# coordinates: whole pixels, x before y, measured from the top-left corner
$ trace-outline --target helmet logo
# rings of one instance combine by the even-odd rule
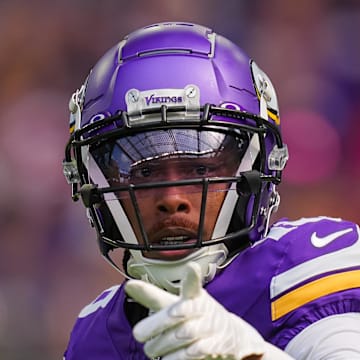
[[[146,114],[147,110],[151,110],[160,112],[160,108],[165,104],[167,108],[176,107],[182,107],[182,114],[174,113],[172,115],[179,119],[180,118],[199,118],[200,102],[200,93],[199,88],[195,85],[188,85],[182,89],[176,89],[172,88],[166,89],[156,89],[141,91],[135,88],[128,90],[125,96],[130,123],[133,125],[139,121],[146,120],[150,120],[151,115]],[[159,115],[153,115],[151,121],[160,121]],[[171,116],[169,113],[169,119]]]
[[[181,103],[183,102],[183,98],[180,96],[155,96],[155,94],[154,93],[149,96],[145,96],[145,101],[147,106],[149,106],[151,102],[151,104],[157,104],[176,103]]]
[[[257,96],[260,102],[260,116],[267,120],[269,117],[278,125],[280,124],[279,113],[279,109],[276,95],[274,87],[271,81],[267,75],[260,69],[253,60],[251,63],[251,70],[255,88]]]

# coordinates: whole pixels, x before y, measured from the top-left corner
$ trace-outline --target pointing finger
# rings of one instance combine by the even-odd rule
[[[200,295],[200,292],[202,288],[202,281],[201,270],[200,265],[194,262],[190,262],[187,266],[185,278],[183,280],[181,288],[181,294],[182,298],[187,299],[192,299]]]
[[[128,280],[125,285],[125,290],[127,294],[137,302],[146,307],[154,311],[158,311],[172,304],[179,299],[178,297],[163,290],[154,285],[145,282],[140,280]]]

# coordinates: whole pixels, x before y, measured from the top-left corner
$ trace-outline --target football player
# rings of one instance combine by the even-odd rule
[[[65,356],[67,360],[161,359],[165,360],[184,359],[360,359],[360,252],[359,229],[356,224],[336,218],[320,217],[291,221],[283,220],[271,225],[270,218],[279,205],[280,198],[277,189],[288,158],[288,149],[281,136],[278,101],[272,82],[256,63],[235,44],[208,28],[194,24],[173,22],[155,24],[133,32],[108,51],[93,68],[81,87],[70,99],[70,139],[65,150],[64,173],[72,188],[72,197],[83,200],[91,225],[95,228],[101,254],[126,277],[125,282],[106,290],[82,310],[73,329]],[[116,255],[120,250],[122,260],[119,264]]]

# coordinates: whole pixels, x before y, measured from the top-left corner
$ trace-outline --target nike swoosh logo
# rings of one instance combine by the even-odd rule
[[[345,234],[350,232],[354,230],[352,228],[348,228],[348,229],[341,230],[330,234],[323,237],[319,237],[316,232],[312,233],[311,238],[311,242],[314,247],[321,248],[329,244],[338,238],[339,238]]]

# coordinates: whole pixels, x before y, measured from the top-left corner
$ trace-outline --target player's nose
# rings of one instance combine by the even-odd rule
[[[163,214],[173,214],[178,212],[183,213],[190,213],[192,205],[190,201],[185,194],[178,193],[169,191],[164,191],[158,198],[156,202],[156,207],[157,211]]]

